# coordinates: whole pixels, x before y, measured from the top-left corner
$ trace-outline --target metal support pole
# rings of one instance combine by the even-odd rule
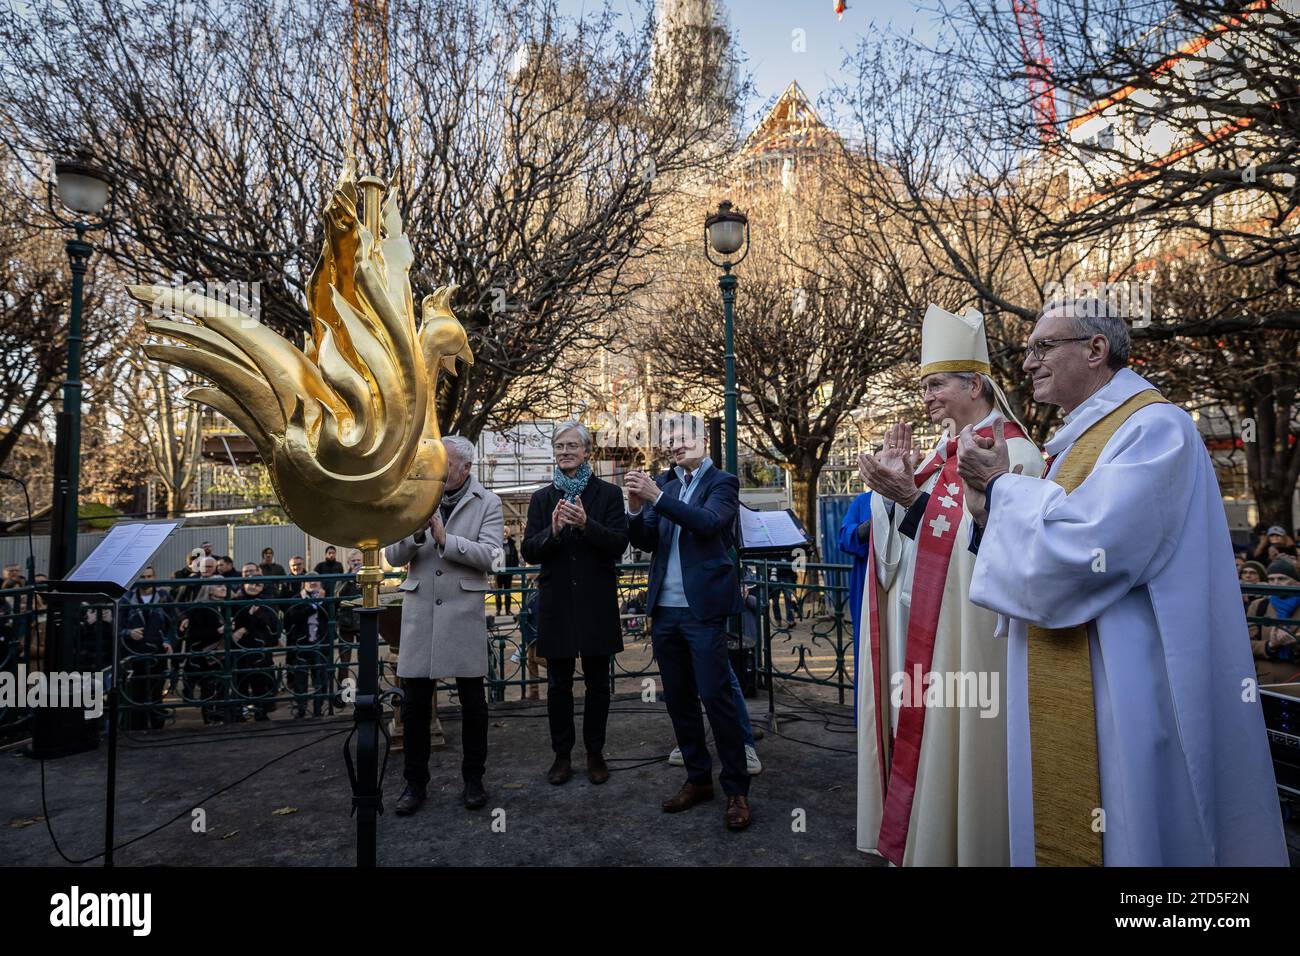
[[[72,276],[71,305],[68,335],[68,366],[63,391],[63,407],[56,417],[56,440],[48,575],[51,582],[63,580],[77,563],[81,391],[80,368],[84,279],[93,247],[83,239],[87,226],[76,223],[76,238],[65,242]],[[85,733],[83,714],[73,709],[52,707],[38,709],[33,726],[32,755],[48,759],[92,749],[97,743],[94,735]],[[70,599],[50,605],[47,628],[44,667],[47,673],[78,669],[79,602]]]
[[[357,741],[355,771],[346,744],[345,752],[353,790],[353,811],[357,816],[356,866],[374,868],[377,861],[377,816],[382,810],[378,744],[383,716],[379,687],[378,637],[378,594],[383,575],[377,547],[363,550],[363,566],[358,576],[362,594],[362,605],[357,611],[359,619],[358,681],[354,710],[354,735]]]
[[[104,867],[114,867],[114,849],[117,757],[120,686],[120,598],[114,600],[113,605],[111,685],[108,692],[107,712],[109,721],[108,738],[106,793],[105,807],[105,846]]]
[[[725,470],[738,477],[737,448],[737,399],[734,360],[734,304],[738,279],[731,273],[729,262],[719,280],[724,309],[725,415]],[[728,641],[734,636],[737,647],[743,652],[744,642],[740,616],[730,616],[727,623]],[[734,552],[733,563],[738,583],[742,577],[742,569],[738,547]]]
[[[737,397],[735,377],[734,350],[734,306],[738,281],[728,265],[719,279],[724,308],[725,412],[725,432],[726,448],[725,469],[738,477],[737,446]]]

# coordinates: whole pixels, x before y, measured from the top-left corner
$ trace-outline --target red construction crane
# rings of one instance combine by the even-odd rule
[[[1016,21],[1032,102],[1032,107],[1039,129],[1040,136],[1045,144],[1050,144],[1057,139],[1058,133],[1056,128],[1057,118],[1053,86],[1051,80],[1051,60],[1047,55],[1036,0],[1013,0],[1012,7]]]

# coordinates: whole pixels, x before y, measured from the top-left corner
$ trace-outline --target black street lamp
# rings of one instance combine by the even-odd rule
[[[730,271],[747,256],[749,249],[749,226],[747,216],[733,207],[731,201],[723,200],[716,211],[705,219],[705,253],[710,262],[723,270],[719,282],[724,308],[725,416],[725,469],[738,477],[737,444],[737,418],[734,358],[734,304],[738,280]],[[715,260],[710,253],[710,246],[723,260]],[[729,258],[739,251],[741,255],[733,261]]]
[[[95,163],[87,150],[81,149],[74,158],[55,162],[56,182],[47,183],[47,208],[56,222],[75,231],[75,236],[65,243],[72,275],[71,308],[68,332],[68,368],[64,386],[62,409],[56,417],[55,459],[48,577],[52,583],[63,579],[77,564],[78,506],[80,461],[82,316],[84,279],[93,247],[85,239],[86,233],[107,226],[111,220],[112,177]],[[81,738],[84,721],[80,710],[65,708],[43,708],[37,711],[32,747],[33,756],[51,757],[75,752],[88,746]],[[78,620],[72,604],[52,601],[45,664],[47,672],[76,669]],[[70,217],[60,212],[60,206],[74,214]]]

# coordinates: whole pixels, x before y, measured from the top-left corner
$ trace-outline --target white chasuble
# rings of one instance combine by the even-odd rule
[[[1106,442],[1089,474],[1071,494],[1051,480],[1085,431],[1151,384],[1126,368],[1073,412],[1047,445],[1052,464],[1047,479],[1007,474],[996,479],[971,586],[971,601],[1011,618],[1007,686],[1011,863],[1018,866],[1036,863],[1028,675],[1029,628],[1087,627],[1101,804],[1094,815],[1105,865],[1287,865],[1287,856],[1273,774],[1223,503],[1209,456],[1190,416],[1170,403],[1151,404],[1134,412]]]

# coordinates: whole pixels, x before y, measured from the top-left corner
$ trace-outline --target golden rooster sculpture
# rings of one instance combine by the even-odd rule
[[[257,446],[284,510],[298,526],[318,538],[364,550],[367,571],[378,566],[378,548],[408,535],[426,523],[441,500],[448,468],[437,422],[435,396],[439,372],[456,373],[456,358],[474,362],[465,330],[448,307],[453,286],[439,288],[422,301],[422,322],[417,332],[408,275],[413,259],[393,191],[379,177],[356,178],[355,160],[350,156],[324,210],[325,239],[306,291],[312,332],[304,352],[242,311],[195,291],[148,285],[130,286],[130,295],[151,307],[155,317],[145,321],[149,333],[185,344],[148,344],[143,349],[150,358],[186,369],[213,384],[191,390],[187,397],[212,407],[237,425]]]

